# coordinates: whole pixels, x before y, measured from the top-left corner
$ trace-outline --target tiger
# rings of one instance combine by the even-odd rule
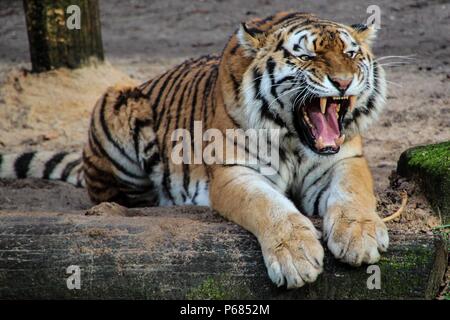
[[[200,205],[210,207],[224,217],[252,233],[258,240],[268,275],[275,285],[296,288],[315,281],[324,268],[324,248],[325,244],[336,259],[353,266],[377,263],[390,244],[386,226],[377,213],[372,176],[362,150],[362,134],[377,117],[384,105],[387,91],[384,71],[375,59],[371,48],[376,36],[376,28],[363,24],[347,25],[320,18],[313,14],[300,12],[280,12],[265,18],[255,18],[241,24],[229,39],[220,55],[209,55],[189,60],[138,86],[109,88],[99,99],[93,110],[86,144],[81,152],[28,152],[1,155],[0,160],[0,177],[14,179],[32,177],[64,181],[85,188],[93,203],[114,202],[128,207],[145,206]],[[192,133],[198,121],[204,130],[213,128],[222,133],[229,129],[275,129],[278,133],[279,166],[271,175],[261,174],[262,162],[250,165],[244,162],[178,163],[171,162],[171,154],[177,145],[172,136],[172,131],[182,128]],[[322,231],[317,230],[309,218],[314,215],[322,217]]]

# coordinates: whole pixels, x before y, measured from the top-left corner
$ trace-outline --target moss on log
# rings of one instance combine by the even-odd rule
[[[411,178],[418,182],[434,210],[441,216],[444,224],[450,223],[450,141],[442,143],[424,146],[414,147],[403,152],[398,162],[397,171],[401,176]]]
[[[129,210],[126,214],[111,209],[106,216],[100,211],[90,212],[101,215],[87,216],[82,212],[75,212],[71,214],[3,212],[0,216],[0,299],[27,298],[50,299],[67,298],[182,299],[235,299],[239,298],[282,299],[427,299],[435,297],[447,264],[447,249],[439,235],[427,236],[391,234],[392,243],[389,251],[378,264],[381,272],[381,288],[369,290],[367,286],[368,275],[366,267],[352,268],[338,262],[327,253],[324,272],[315,283],[295,291],[277,288],[269,281],[258,244],[254,237],[235,224],[225,221],[209,209],[200,207],[178,207],[174,208],[153,208]],[[81,289],[68,290],[66,283],[69,274],[65,271],[72,264],[81,268]]]
[[[102,42],[98,0],[24,0],[24,4],[31,58],[33,72],[40,72],[62,67],[73,68],[77,68],[88,63],[92,57],[101,61],[104,59]],[[73,24],[77,19],[78,14],[80,23],[79,28],[72,28]],[[79,11],[68,11],[69,7]]]

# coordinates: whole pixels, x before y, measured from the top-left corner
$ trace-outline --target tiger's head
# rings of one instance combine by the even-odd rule
[[[272,128],[281,127],[289,135],[294,135],[300,139],[302,145],[321,155],[336,154],[347,137],[362,131],[374,117],[382,106],[385,98],[385,87],[384,72],[374,59],[370,47],[375,35],[375,29],[362,25],[348,26],[301,13],[281,13],[262,20],[255,20],[242,24],[236,34],[234,47],[230,46],[228,54],[228,67],[231,74],[234,69],[236,78],[241,68],[241,79],[233,79],[232,74],[230,83],[241,80],[238,93],[239,106],[232,112],[238,119],[245,119],[245,126],[256,128]],[[242,58],[234,61],[231,55],[234,49],[234,56]]]

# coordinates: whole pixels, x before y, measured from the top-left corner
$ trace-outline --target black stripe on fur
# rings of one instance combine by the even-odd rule
[[[66,152],[61,152],[56,154],[51,158],[51,159],[46,162],[43,175],[43,179],[49,179],[50,176],[58,164],[61,163],[61,162],[67,154]]]
[[[37,152],[28,152],[23,154],[17,158],[14,164],[14,167],[17,178],[22,179],[26,178],[29,170],[29,166],[32,160],[36,153]]]

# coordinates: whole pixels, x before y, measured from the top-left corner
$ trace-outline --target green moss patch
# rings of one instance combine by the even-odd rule
[[[210,276],[203,281],[200,285],[196,287],[191,289],[186,295],[186,299],[191,300],[227,300],[239,298],[240,299],[250,299],[254,298],[246,284],[242,280],[240,281],[231,277],[227,275],[219,275],[217,276]]]

